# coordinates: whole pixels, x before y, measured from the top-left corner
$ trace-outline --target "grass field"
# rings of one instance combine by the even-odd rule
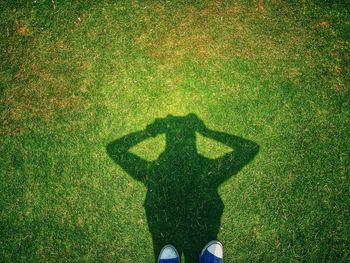
[[[350,262],[350,186],[349,182],[350,152],[350,5],[343,1],[77,1],[1,1],[0,16],[0,168],[0,262],[154,262],[159,247],[171,237],[185,254],[186,262],[192,262],[206,238],[218,238],[225,246],[225,262]],[[143,179],[145,168],[149,163],[163,169],[153,170]],[[171,232],[161,221],[174,226]],[[225,178],[216,180],[225,172]]]

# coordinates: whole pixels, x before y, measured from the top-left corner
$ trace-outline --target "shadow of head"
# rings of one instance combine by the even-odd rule
[[[169,115],[164,118],[158,118],[151,124],[147,126],[146,131],[150,132],[152,136],[156,136],[160,134],[165,134],[166,140],[166,147],[165,152],[168,153],[170,152],[177,153],[180,157],[182,153],[197,153],[196,144],[196,132],[199,132],[205,128],[204,123],[194,114],[192,113],[185,116],[179,116]]]

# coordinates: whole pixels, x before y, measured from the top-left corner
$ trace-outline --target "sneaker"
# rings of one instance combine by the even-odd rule
[[[158,259],[158,263],[180,263],[180,258],[178,253],[175,247],[171,245],[165,245],[160,252]]]
[[[218,241],[216,240],[212,240],[214,241],[210,241],[203,249],[201,253],[199,261],[201,262],[199,263],[222,263],[223,261],[223,248],[222,244]]]

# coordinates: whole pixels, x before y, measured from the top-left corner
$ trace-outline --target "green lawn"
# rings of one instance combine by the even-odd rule
[[[0,6],[0,262],[154,262],[161,246],[173,241],[189,262],[193,262],[206,239],[217,238],[224,244],[225,262],[350,262],[350,62],[350,5],[342,1],[74,1],[3,1]]]

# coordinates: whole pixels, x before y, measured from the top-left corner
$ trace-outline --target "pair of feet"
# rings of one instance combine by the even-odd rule
[[[200,263],[222,263],[223,261],[223,247],[221,243],[219,241],[213,240],[208,243],[203,249],[200,255],[199,260]],[[178,253],[175,247],[171,245],[167,245],[163,247],[161,251],[158,259],[158,263],[180,263],[180,258]]]

